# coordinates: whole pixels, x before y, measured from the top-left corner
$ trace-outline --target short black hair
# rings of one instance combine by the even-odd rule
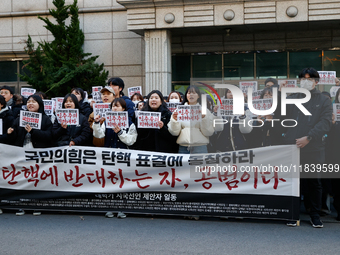
[[[1,95],[0,96],[0,104],[3,105],[3,108],[7,107],[6,106],[6,102],[5,98]]]
[[[315,69],[311,67],[309,68],[305,68],[300,72],[299,77],[300,78],[304,78],[306,74],[309,74],[310,78],[314,78],[318,80],[319,80],[320,77],[319,74],[316,69]]]
[[[111,110],[112,108],[112,107],[117,105],[118,102],[124,110],[125,111],[127,110],[126,101],[122,98],[116,98],[111,102],[110,107]]]
[[[67,94],[64,98],[62,105],[62,108],[65,108],[65,104],[67,99],[70,97],[72,101],[73,101],[75,105],[75,109],[79,109],[80,107],[79,108],[79,103],[77,98],[74,94],[68,93],[70,94]]]
[[[37,91],[39,92],[34,93],[34,95],[38,95],[39,96],[43,99],[47,99],[47,95],[43,92],[41,91]]]
[[[108,86],[112,85],[110,84],[117,86],[118,86],[123,89],[122,90],[120,93],[123,95],[124,95],[123,91],[125,86],[124,82],[121,78],[117,77],[113,77],[109,79],[107,83]]]
[[[74,88],[72,88],[71,91],[71,93],[74,91],[79,93],[81,96],[81,100],[80,101],[84,100],[85,98],[85,94],[84,90],[78,87]]]
[[[7,90],[9,90],[12,95],[14,94],[13,88],[9,86],[5,85],[1,87],[0,90],[0,91],[4,89]]]

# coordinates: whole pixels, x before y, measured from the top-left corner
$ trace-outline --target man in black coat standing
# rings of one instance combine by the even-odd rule
[[[315,88],[319,80],[319,73],[313,68],[305,68],[299,75],[300,83],[300,87],[310,91],[311,97],[309,101],[302,104],[312,115],[306,115],[298,109],[295,104],[288,104],[286,110],[286,116],[281,116],[281,102],[278,103],[278,107],[274,117],[277,119],[291,119],[296,121],[297,125],[293,127],[286,128],[282,133],[284,144],[296,144],[300,151],[300,164],[302,168],[301,190],[304,195],[304,200],[305,206],[311,217],[311,223],[313,227],[320,228],[324,226],[320,219],[319,211],[321,210],[322,188],[321,181],[319,176],[312,176],[304,175],[304,170],[312,169],[314,167],[325,162],[325,135],[330,131],[332,120],[332,105],[330,100]],[[300,99],[305,98],[305,94],[301,93],[297,93],[289,95],[287,99]],[[296,226],[296,222],[288,222],[287,225],[292,226]]]

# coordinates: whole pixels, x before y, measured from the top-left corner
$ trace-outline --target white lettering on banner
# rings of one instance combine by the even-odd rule
[[[20,117],[19,126],[22,127],[26,127],[27,124],[31,126],[32,129],[41,129],[41,126],[42,114],[40,113],[25,111],[20,111]]]
[[[115,126],[116,125],[122,129],[126,129],[129,128],[128,117],[128,112],[125,111],[121,112],[117,112],[110,111],[106,112],[106,128],[114,128]]]
[[[177,108],[178,116],[177,118],[178,122],[184,122],[188,121],[195,122],[200,122],[202,119],[202,110],[200,105],[178,105]]]
[[[57,109],[56,111],[56,115],[58,122],[58,123],[62,124],[63,123],[69,125],[79,125],[79,110],[77,109]]]
[[[298,168],[299,160],[299,149],[294,145],[272,146],[250,150],[204,154],[173,154],[128,150],[118,150],[106,148],[71,146],[29,150],[22,148],[6,145],[1,145],[0,150],[0,188],[21,190],[81,192],[94,193],[147,192],[153,191],[178,192],[189,192],[231,194],[247,194],[289,196],[299,197],[299,171],[295,172],[294,179],[291,172],[279,171],[280,166],[286,166],[293,170]],[[219,167],[228,167],[238,171],[226,172],[213,170]],[[271,166],[276,171],[265,171],[263,166]],[[252,169],[251,173],[245,169]]]
[[[155,112],[139,111],[138,114],[137,119],[138,117],[138,128],[150,128],[159,129],[159,122],[161,118],[161,113],[159,112]]]
[[[111,111],[110,104],[111,103],[95,103],[94,105],[93,103],[93,108],[94,116],[100,115],[98,116],[102,117],[105,117],[106,112]]]

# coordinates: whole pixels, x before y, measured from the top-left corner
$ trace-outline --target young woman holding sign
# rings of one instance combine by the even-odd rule
[[[138,114],[136,118],[138,136],[137,141],[134,148],[138,150],[150,151],[172,153],[178,153],[178,146],[176,143],[176,138],[169,133],[167,124],[170,120],[172,113],[168,110],[163,96],[161,92],[157,90],[153,90],[148,94],[147,98],[148,100],[141,112],[157,112],[161,113],[161,118],[158,124],[158,128],[144,128],[138,127]]]
[[[92,126],[94,139],[93,140],[93,144],[98,147],[118,148],[125,149],[132,145],[136,142],[137,136],[137,132],[136,127],[128,117],[129,128],[125,129],[115,125],[114,128],[107,128],[104,121],[101,125],[100,120],[101,118],[98,114],[95,118],[95,121]],[[127,111],[125,99],[121,98],[116,98],[111,102],[111,106],[112,111],[116,112],[120,112]]]
[[[87,119],[84,115],[79,112],[79,125],[68,125],[65,123],[59,123],[57,120],[53,125],[53,136],[58,146],[63,146],[67,145],[72,146],[76,145],[85,146],[89,145],[92,137],[91,134],[91,130]],[[79,109],[79,103],[77,97],[73,94],[67,94],[64,98],[62,105],[62,109]]]
[[[202,120],[198,122],[185,121],[181,122],[178,121],[178,112],[176,111],[174,112],[168,125],[169,131],[173,136],[178,136],[177,142],[179,145],[179,153],[187,154],[192,153],[208,153],[207,149],[207,145],[209,142],[209,137],[213,134],[215,130],[213,126],[214,118],[213,114],[207,109],[206,115],[202,115]],[[201,105],[201,94],[198,87],[194,86],[189,86],[186,91],[184,96],[183,105],[191,105],[189,106]]]
[[[20,116],[15,120],[12,127],[7,130],[8,138],[12,143],[13,145],[28,148],[44,148],[52,146],[52,124],[48,116],[45,114],[43,102],[40,96],[34,95],[30,95],[27,100],[27,107],[28,111],[33,112],[40,113],[42,114],[41,125],[41,129],[34,129],[28,124],[24,127],[19,127],[20,121]]]

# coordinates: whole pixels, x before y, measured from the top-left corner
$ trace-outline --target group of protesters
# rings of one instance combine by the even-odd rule
[[[244,115],[233,116],[228,118],[233,120],[234,125],[213,121],[219,118],[218,108],[211,97],[207,96],[207,111],[201,115],[200,121],[180,121],[178,110],[169,110],[168,103],[192,106],[202,106],[202,95],[198,86],[189,86],[183,94],[173,90],[168,96],[164,96],[159,90],[153,90],[144,97],[139,93],[135,93],[130,98],[124,95],[124,82],[121,78],[115,77],[109,79],[106,86],[100,90],[102,103],[109,103],[112,112],[127,112],[128,120],[128,127],[123,128],[115,124],[113,128],[106,128],[107,123],[105,116],[95,115],[90,101],[82,88],[74,88],[63,98],[62,109],[79,109],[78,125],[69,125],[58,121],[54,115],[50,116],[45,115],[43,99],[47,99],[44,93],[38,92],[24,100],[20,95],[15,94],[12,88],[8,86],[0,87],[0,119],[2,119],[2,135],[0,135],[0,143],[29,148],[44,148],[58,146],[92,146],[112,148],[187,154],[192,153],[210,153],[249,149],[259,147],[287,144],[296,144],[300,149],[300,164],[339,164],[338,156],[340,151],[340,121],[335,121],[332,106],[332,99],[327,92],[321,92],[315,88],[319,78],[317,71],[312,68],[305,68],[299,75],[301,88],[305,88],[311,92],[311,100],[304,105],[312,116],[303,116],[295,105],[288,105],[286,118],[295,120],[300,123],[294,128],[285,128],[279,125],[272,125],[271,119],[282,119],[279,102],[278,107],[274,114],[259,116],[254,116],[245,104]],[[329,193],[334,195],[334,207],[340,212],[339,190],[340,184],[337,180],[321,182],[319,178],[307,180],[302,187],[306,209],[310,212],[312,227],[323,227],[320,217],[321,213],[329,210],[323,197]],[[40,129],[34,129],[28,124],[24,127],[20,126],[20,110],[42,113],[41,125]],[[138,112],[160,112],[160,117],[157,128],[141,128],[138,123]],[[260,99],[272,98],[275,87],[280,95],[280,87],[276,79],[268,78],[265,82]],[[227,89],[223,98],[228,100],[233,98],[231,91]],[[340,103],[340,90],[338,90],[335,97],[334,103]],[[303,97],[300,93],[288,96],[295,99]],[[253,119],[253,125],[242,125],[236,123],[247,123]],[[297,222],[291,222],[287,225],[295,226]],[[336,220],[340,220],[339,213]]]

